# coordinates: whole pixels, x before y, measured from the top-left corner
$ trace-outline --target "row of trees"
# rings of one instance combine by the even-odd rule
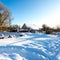
[[[40,30],[40,31],[44,31],[48,34],[51,34],[53,32],[60,32],[60,26],[55,27],[57,28],[52,28],[48,26],[45,24],[43,24],[41,29]]]
[[[16,32],[20,30],[20,26],[18,25],[10,25],[10,32]]]

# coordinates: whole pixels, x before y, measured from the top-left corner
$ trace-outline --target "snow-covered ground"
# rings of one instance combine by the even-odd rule
[[[0,60],[60,60],[60,36],[58,35],[49,35],[41,33],[12,33],[7,32],[3,33],[0,33],[0,34],[4,34],[5,38],[4,39],[0,39]],[[8,35],[11,35],[12,37],[13,38],[8,38]]]

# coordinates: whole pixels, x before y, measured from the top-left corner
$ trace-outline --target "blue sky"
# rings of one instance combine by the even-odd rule
[[[43,25],[41,24],[46,24],[50,26],[52,26],[59,25],[60,23],[60,0],[0,0],[0,2],[1,2],[9,9],[11,13],[13,18],[15,19],[13,21],[12,19],[12,24],[16,24],[21,25],[25,23],[28,24],[35,24],[39,26]]]

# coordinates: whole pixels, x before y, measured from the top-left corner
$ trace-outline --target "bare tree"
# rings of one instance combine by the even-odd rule
[[[4,5],[0,3],[0,26],[10,26],[11,20],[10,12],[9,11]]]

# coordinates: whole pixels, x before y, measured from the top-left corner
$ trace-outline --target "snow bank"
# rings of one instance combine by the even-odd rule
[[[5,46],[11,43],[16,41],[16,39],[14,38],[9,38],[5,39],[0,39],[0,46]]]
[[[16,53],[13,53],[12,55],[14,58],[12,59],[16,60],[27,60],[27,59],[23,57]],[[13,58],[9,57],[9,54],[0,54],[0,60],[13,60],[11,59]]]
[[[7,56],[6,56],[2,54],[0,54],[0,60],[13,60]]]
[[[60,60],[60,52],[57,56],[57,59]]]
[[[15,60],[27,60],[27,59],[23,57],[16,53],[14,53],[15,57]]]

